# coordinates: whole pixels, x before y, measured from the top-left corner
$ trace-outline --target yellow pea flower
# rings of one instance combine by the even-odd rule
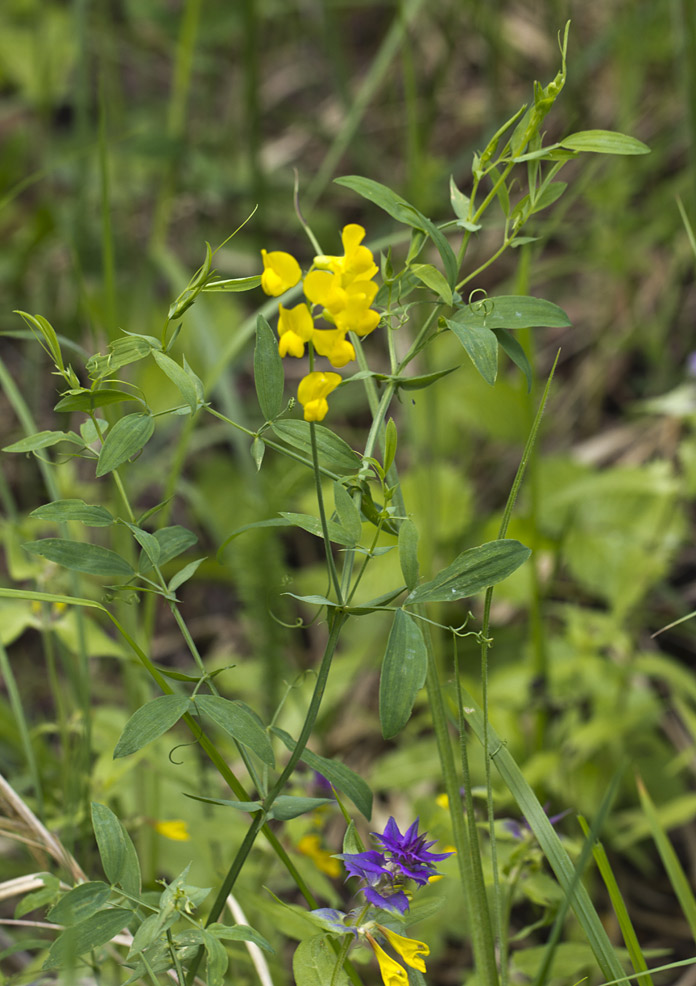
[[[426,944],[419,941],[402,936],[387,928],[381,925],[376,925],[385,936],[390,944],[406,963],[408,965],[424,973],[426,969],[422,956],[426,956],[430,954],[429,948]]]
[[[314,333],[312,339],[315,350],[320,355],[328,358],[332,365],[336,367],[342,367],[355,359],[355,350],[351,343],[345,339],[345,333],[339,329],[327,330],[316,329]]]
[[[373,255],[369,248],[360,245],[366,234],[365,228],[357,224],[349,224],[343,230],[341,236],[344,249],[343,272],[346,279],[350,281],[357,280],[369,280],[377,274],[378,268],[374,261]]]
[[[279,343],[279,352],[282,358],[289,354],[299,359],[304,355],[305,343],[311,339],[314,332],[314,325],[312,317],[306,304],[302,303],[288,310],[279,304],[279,319],[278,323]]]
[[[371,935],[367,934],[366,936],[375,953],[379,965],[381,977],[385,986],[408,986],[408,974],[405,968],[389,956],[374,939]]]
[[[268,252],[262,249],[261,253],[264,267],[261,279],[261,286],[265,293],[272,296],[278,296],[297,284],[301,278],[301,269],[296,259],[286,252],[278,251]]]
[[[297,850],[312,860],[320,871],[331,877],[337,878],[342,874],[342,867],[340,862],[324,849],[321,846],[320,837],[316,834],[307,834],[300,839],[297,844]]]
[[[306,296],[312,304],[319,304],[333,315],[341,311],[346,307],[348,298],[341,285],[341,279],[340,275],[324,270],[313,270],[305,277],[303,288]]]
[[[313,371],[303,378],[298,387],[298,398],[304,409],[304,419],[308,421],[322,421],[328,412],[328,404],[326,397],[341,383],[341,375],[334,373]]]
[[[156,821],[153,826],[158,833],[167,838],[174,841],[187,841],[191,838],[188,830],[186,821],[180,820],[171,820],[169,821]]]

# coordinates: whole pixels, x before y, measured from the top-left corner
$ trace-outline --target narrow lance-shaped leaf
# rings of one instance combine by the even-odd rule
[[[34,434],[9,445],[3,448],[2,451],[14,453],[22,453],[31,452],[50,447],[64,441],[81,446],[85,444],[80,437],[75,432],[53,431],[46,430]]]
[[[133,911],[123,908],[107,908],[93,915],[84,921],[63,932],[52,945],[43,966],[44,969],[57,968],[66,964],[83,954],[107,943],[126,927],[133,916]]]
[[[104,527],[109,526],[114,522],[114,518],[105,507],[97,505],[89,505],[80,499],[62,499],[41,506],[32,511],[30,516],[43,521],[53,521],[57,523],[69,521],[76,521],[92,527]]]
[[[484,380],[492,386],[496,381],[498,368],[498,340],[494,332],[488,328],[477,325],[464,325],[454,319],[444,319],[447,325],[460,342]]]
[[[189,699],[185,696],[170,694],[157,697],[140,708],[133,714],[126,724],[114,751],[114,759],[130,755],[165,733],[181,718],[188,709]]]
[[[124,416],[111,428],[100,451],[95,476],[100,477],[106,475],[140,452],[151,437],[154,431],[154,418],[148,413],[135,413]]]
[[[153,351],[153,356],[159,367],[178,389],[183,399],[188,405],[192,414],[196,411],[199,401],[199,390],[194,379],[194,374],[181,366],[173,359],[163,352]]]
[[[359,510],[350,494],[342,484],[337,481],[334,484],[334,503],[340,526],[350,539],[353,545],[358,543],[362,534],[362,523]]]
[[[351,475],[357,472],[360,462],[357,455],[344,440],[323,425],[315,425],[315,432],[318,456],[320,466],[332,473],[339,475]],[[283,440],[303,453],[311,463],[311,443],[309,422],[301,420],[280,420],[273,423],[273,431]]]
[[[493,330],[501,328],[512,329],[543,327],[565,328],[571,325],[567,315],[560,307],[546,300],[527,296],[496,296],[474,301],[467,305],[463,305],[449,320],[465,328],[485,328]]]
[[[117,553],[101,546],[59,538],[47,538],[25,543],[23,547],[28,551],[71,570],[99,576],[112,577],[130,576],[134,573],[131,565]]]
[[[414,589],[406,599],[406,603],[454,601],[474,594],[490,586],[497,584],[514,572],[531,554],[530,550],[518,541],[510,539],[505,539],[491,542],[468,550],[459,555],[451,565],[444,569],[432,580]]]
[[[120,884],[127,892],[138,895],[140,891],[140,872],[137,856],[131,839],[118,817],[105,805],[93,802],[91,806],[92,822],[103,868],[109,882],[113,885]]]
[[[408,723],[417,693],[424,686],[427,668],[427,652],[421,631],[411,616],[399,609],[396,613],[389,636],[381,670],[379,696],[379,711],[382,733],[385,739],[392,739]]]
[[[268,322],[263,316],[259,315],[257,319],[256,334],[256,343],[254,353],[254,382],[260,409],[267,421],[273,420],[280,414],[283,404],[284,371],[281,357],[279,353],[277,340]]]
[[[400,564],[405,583],[410,591],[414,588],[418,580],[419,572],[419,566],[417,552],[419,535],[417,527],[413,521],[406,519],[400,524],[398,535],[398,545]]]
[[[275,760],[271,744],[266,731],[258,717],[248,706],[239,701],[232,701],[216,695],[198,695],[195,702],[197,709],[240,743],[252,750],[262,761],[270,766],[275,766]]]
[[[633,155],[650,153],[650,149],[646,144],[634,137],[617,132],[602,130],[587,130],[570,135],[559,142],[562,147],[579,152],[588,152],[623,155]]]

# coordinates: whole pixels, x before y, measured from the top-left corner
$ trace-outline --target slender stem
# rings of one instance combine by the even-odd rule
[[[310,424],[310,438],[316,491],[328,571],[339,605],[343,605],[343,599],[341,585],[336,568],[329,537],[319,469],[318,454],[316,438],[316,427],[313,420]]]

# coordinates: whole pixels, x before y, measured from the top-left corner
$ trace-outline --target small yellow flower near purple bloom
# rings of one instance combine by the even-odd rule
[[[186,820],[170,820],[168,821],[157,821],[152,825],[156,831],[163,836],[173,841],[190,841],[190,835],[188,831]]]
[[[345,338],[350,331],[363,338],[376,328],[380,320],[380,314],[371,307],[379,288],[372,278],[379,272],[371,251],[361,244],[366,232],[362,226],[350,223],[342,231],[343,256],[317,255],[303,283],[304,294],[312,308],[319,305],[322,311],[315,316],[305,302],[288,310],[279,304],[279,355],[300,358],[305,355],[305,346],[310,343],[317,354],[328,359],[332,366],[339,369],[355,359],[355,347]],[[267,294],[276,297],[300,282],[302,274],[299,264],[290,254],[280,251],[268,252],[262,249],[263,271],[260,285]],[[341,381],[339,374],[312,372],[300,382],[298,397],[303,406],[305,421],[322,421],[328,412],[327,396]],[[315,327],[314,320],[320,316],[334,328],[324,329]]]
[[[321,846],[321,840],[318,834],[309,833],[301,838],[296,845],[298,851],[312,860],[319,870],[328,876],[334,878],[340,876],[341,872],[341,867],[339,861],[333,857],[330,853]]]

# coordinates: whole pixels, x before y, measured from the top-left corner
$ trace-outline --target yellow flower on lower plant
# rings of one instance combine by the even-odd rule
[[[387,954],[369,933],[366,936],[377,958],[384,986],[408,986],[409,981],[406,969]]]
[[[301,269],[297,260],[288,253],[281,251],[268,252],[263,249],[261,252],[264,268],[261,278],[261,286],[265,293],[272,296],[278,296],[297,284],[301,278]]]
[[[334,373],[313,371],[303,378],[298,387],[298,398],[304,409],[304,419],[308,421],[322,421],[328,412],[327,396],[341,383],[341,375]]]
[[[408,965],[424,973],[426,969],[422,956],[427,956],[430,952],[429,948],[425,943],[400,935],[393,931],[381,925],[376,925],[394,949]]]
[[[338,878],[342,872],[342,867],[338,859],[336,859],[327,851],[321,847],[321,841],[319,835],[315,834],[307,834],[300,839],[297,844],[297,850],[312,860],[320,871],[331,877]]]
[[[153,826],[158,833],[167,838],[174,841],[187,841],[191,838],[188,830],[186,821],[182,820],[169,820],[167,821],[156,821]]]
[[[311,339],[314,332],[314,325],[312,317],[306,304],[302,303],[288,310],[279,304],[278,332],[279,336],[279,352],[282,357],[289,355],[300,359],[304,354],[305,344]]]

